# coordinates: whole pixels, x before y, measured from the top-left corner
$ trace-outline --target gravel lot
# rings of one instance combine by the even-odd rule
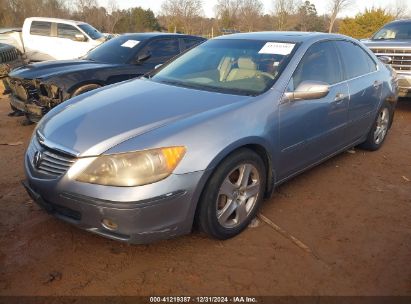
[[[279,187],[271,199],[264,203],[262,214],[310,247],[318,258],[301,249],[262,221],[256,228],[250,228],[236,238],[223,242],[209,239],[198,233],[149,245],[129,245],[110,240],[85,232],[53,218],[37,207],[29,198],[20,183],[24,176],[22,165],[24,152],[34,126],[24,127],[20,125],[22,118],[8,118],[8,97],[1,97],[0,102],[0,201],[0,295],[255,295],[411,295],[411,100],[400,100],[394,124],[383,148],[377,152],[366,152],[358,149],[338,156]],[[20,141],[24,144],[14,146],[2,145]]]

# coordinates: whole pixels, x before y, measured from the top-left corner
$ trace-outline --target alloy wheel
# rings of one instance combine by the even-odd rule
[[[258,196],[260,192],[261,182],[257,168],[253,165],[249,163],[243,163],[238,166],[227,175],[220,187],[216,204],[218,222],[225,228],[234,228],[242,224],[249,216],[258,199]]]

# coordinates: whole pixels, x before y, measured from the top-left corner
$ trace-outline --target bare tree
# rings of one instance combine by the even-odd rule
[[[214,7],[215,11],[216,18],[218,19],[219,23],[220,26],[227,29],[234,29],[237,25],[238,16],[239,12],[239,5],[241,0],[218,0],[216,6]]]
[[[408,11],[409,7],[408,8],[407,0],[396,0],[394,5],[390,4],[390,5],[387,9],[391,15],[392,14],[395,18],[396,19],[403,19],[407,17],[408,17],[410,12]]]
[[[108,32],[113,33],[114,31],[114,29],[117,23],[121,18],[122,16],[118,6],[116,0],[109,0],[108,3],[108,7],[107,9],[109,14],[107,22],[107,26]]]
[[[296,12],[298,6],[296,0],[275,0],[273,1],[274,11],[274,16],[276,17],[277,21],[277,29],[279,30],[283,30],[286,28],[287,20],[288,17]]]
[[[254,30],[260,21],[263,14],[263,3],[259,0],[241,0],[239,3],[239,16],[246,30],[250,32]]]
[[[177,28],[182,27],[185,33],[191,33],[194,21],[203,14],[203,8],[201,0],[165,0],[161,7],[161,14],[166,17],[167,23],[169,28],[172,27]]]
[[[329,4],[329,9],[331,13],[330,16],[329,33],[332,33],[334,26],[336,20],[339,13],[346,9],[353,4],[353,0],[328,0]]]

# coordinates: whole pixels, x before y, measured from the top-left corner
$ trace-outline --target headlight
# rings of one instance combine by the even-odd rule
[[[185,147],[167,147],[156,149],[109,155],[104,155],[93,158],[84,158],[82,166],[82,159],[78,160],[77,170],[73,168],[74,179],[81,182],[104,185],[117,186],[139,186],[159,181],[170,175],[174,170],[183,157],[186,151]],[[74,173],[76,170],[78,173]]]

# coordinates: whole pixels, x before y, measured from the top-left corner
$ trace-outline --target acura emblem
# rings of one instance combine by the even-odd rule
[[[42,159],[42,153],[40,151],[36,151],[33,158],[33,164],[35,168],[39,169]]]

